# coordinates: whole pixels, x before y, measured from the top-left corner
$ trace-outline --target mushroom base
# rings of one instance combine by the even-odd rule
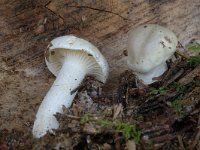
[[[161,76],[167,69],[167,65],[168,64],[164,63],[160,65],[155,68],[149,72],[144,74],[145,73],[134,72],[138,77],[139,79],[143,80],[144,84],[150,84],[157,81],[158,80],[153,80],[153,78]]]

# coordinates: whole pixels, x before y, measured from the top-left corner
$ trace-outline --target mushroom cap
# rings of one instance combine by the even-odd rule
[[[83,51],[87,53],[89,57],[90,56],[94,56],[92,57],[94,58],[101,69],[101,74],[100,72],[98,76],[95,76],[97,79],[98,80],[104,83],[106,82],[108,75],[109,69],[108,64],[106,60],[99,50],[92,44],[89,42],[85,40],[72,35],[68,35],[64,36],[61,36],[56,38],[52,40],[48,46],[46,51],[45,52],[45,61],[49,70],[56,76],[57,76],[60,70],[61,69],[65,54],[66,53],[70,51],[77,52]]]
[[[166,28],[156,24],[145,24],[147,25],[142,25],[136,28],[129,33],[127,51],[128,49],[128,56],[127,63],[128,65],[133,71],[141,73],[147,73],[153,69],[157,67],[163,63],[167,60],[173,55],[176,50],[177,43],[178,43],[176,35],[173,32]]]

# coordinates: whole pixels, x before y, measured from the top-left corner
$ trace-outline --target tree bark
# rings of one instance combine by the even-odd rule
[[[53,82],[54,78],[47,69],[44,60],[43,52],[50,41],[55,37],[68,34],[74,34],[83,38],[87,39],[99,48],[103,54],[107,59],[110,66],[110,76],[107,84],[103,90],[108,93],[113,91],[117,85],[119,74],[128,69],[126,63],[126,56],[123,55],[123,51],[126,50],[126,46],[128,31],[141,24],[148,23],[157,23],[166,26],[175,32],[180,42],[184,45],[194,37],[199,36],[200,26],[200,4],[199,0],[126,0],[80,0],[76,1],[72,0],[20,0],[0,0],[0,117],[0,127],[12,128],[13,126],[21,128],[27,122],[33,122],[35,117],[35,113],[44,96]]]

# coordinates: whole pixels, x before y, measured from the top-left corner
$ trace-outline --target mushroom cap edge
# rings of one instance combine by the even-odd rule
[[[76,37],[76,36],[71,35],[67,35],[65,36],[61,36],[56,38],[51,41],[47,48],[48,51],[50,51],[59,48],[66,49],[66,51],[69,50],[82,50],[89,54],[93,56],[96,61],[101,68],[103,76],[100,80],[101,80],[101,82],[105,83],[108,77],[109,69],[109,67],[106,59],[105,58],[98,49],[98,48],[94,46],[94,45],[87,41],[81,38]],[[56,68],[57,66],[51,62],[49,62],[47,57],[45,54],[45,61],[48,68],[56,77],[58,73]],[[50,55],[48,55],[48,57],[53,57]],[[46,52],[46,53],[50,53],[51,52]]]

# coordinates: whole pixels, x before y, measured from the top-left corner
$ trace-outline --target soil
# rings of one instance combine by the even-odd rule
[[[126,63],[126,44],[128,31],[141,24],[148,23],[157,23],[166,26],[175,32],[180,42],[185,46],[190,41],[199,40],[200,25],[200,4],[198,0],[159,0],[138,0],[134,1],[124,0],[105,0],[97,1],[93,0],[75,1],[54,0],[50,1],[46,0],[13,0],[9,1],[5,0],[0,0],[0,150],[15,149],[110,149],[128,149],[130,144],[133,149],[135,142],[131,141],[127,141],[122,133],[95,123],[79,123],[82,117],[89,114],[98,119],[112,121],[113,123],[122,122],[136,125],[137,130],[141,132],[141,139],[136,145],[137,149],[200,149],[200,132],[199,128],[200,120],[199,116],[200,110],[199,106],[200,94],[200,70],[199,66],[187,68],[186,65],[187,59],[183,56],[177,55],[175,63],[169,62],[169,69],[160,79],[160,81],[147,87],[128,70]],[[47,92],[55,78],[48,70],[44,61],[44,51],[51,40],[59,35],[74,34],[90,41],[100,49],[108,61],[110,68],[110,75],[107,83],[102,88],[96,88],[96,82],[91,83],[91,80],[86,80],[83,85],[74,101],[73,106],[69,109],[64,108],[64,114],[56,114],[60,124],[60,128],[53,134],[48,134],[40,139],[33,139],[31,131],[37,110],[43,98]],[[172,87],[173,83],[184,85],[185,89],[178,90]],[[158,89],[162,87],[167,89],[163,94],[156,91],[152,92],[152,88]],[[177,51],[183,51],[183,48],[178,47]]]

